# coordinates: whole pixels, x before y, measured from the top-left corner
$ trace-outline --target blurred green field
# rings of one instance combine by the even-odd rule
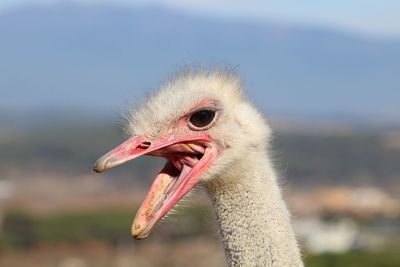
[[[364,252],[351,252],[343,254],[325,254],[310,256],[306,257],[305,261],[305,265],[309,267],[374,267],[400,267],[400,257],[398,252],[390,251],[392,252],[384,251],[382,252],[374,252],[370,253]]]
[[[133,214],[132,209],[111,209],[74,212],[72,211],[58,214],[32,215],[22,211],[11,211],[6,214],[4,219],[0,250],[0,267],[6,262],[10,266],[24,266],[19,264],[19,260],[15,260],[20,256],[30,255],[39,248],[47,247],[49,258],[42,255],[41,260],[48,258],[50,266],[59,266],[52,264],[56,261],[50,256],[54,251],[48,248],[63,246],[61,247],[80,248],[79,259],[89,267],[102,266],[93,255],[93,245],[88,247],[84,244],[95,243],[96,247],[100,247],[103,254],[109,250],[107,258],[120,257],[114,252],[126,246],[128,254],[132,245],[136,248],[132,252],[136,252],[142,248],[146,253],[141,253],[141,257],[149,257],[148,261],[143,266],[181,266],[176,262],[168,262],[175,265],[162,265],[159,259],[156,260],[150,255],[155,243],[159,243],[159,250],[166,250],[162,253],[185,251],[181,247],[188,249],[194,244],[207,247],[210,241],[215,247],[212,252],[201,251],[205,254],[210,253],[210,258],[216,257],[217,266],[225,266],[222,260],[222,246],[218,251],[214,250],[218,245],[216,241],[217,236],[212,227],[204,227],[210,225],[207,207],[199,205],[185,208],[185,211],[175,216],[176,222],[163,224],[163,235],[156,235],[148,241],[133,241],[130,236],[129,229]],[[354,251],[343,254],[304,255],[306,266],[313,267],[396,267],[400,266],[400,256],[398,252],[389,250],[375,252],[359,251]],[[120,266],[110,261],[104,266]],[[12,260],[7,258],[7,254],[14,255]],[[192,253],[199,253],[196,248],[192,248]]]
[[[0,238],[1,249],[28,249],[39,244],[52,244],[61,243],[73,245],[81,243],[90,240],[94,240],[112,246],[125,242],[131,241],[130,228],[136,208],[134,209],[111,209],[84,211],[73,211],[47,215],[33,215],[23,211],[10,211],[5,214],[3,224],[3,231]],[[187,239],[195,236],[206,235],[211,236],[211,231],[204,226],[208,224],[207,219],[211,216],[203,216],[208,213],[207,207],[201,206],[185,207],[184,212],[174,215],[174,220],[179,221],[179,234],[175,235],[174,232],[167,232],[167,239],[171,240],[182,239]]]

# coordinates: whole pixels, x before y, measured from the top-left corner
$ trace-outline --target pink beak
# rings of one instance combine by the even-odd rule
[[[210,136],[202,133],[180,137],[168,136],[161,137],[156,140],[150,141],[141,136],[131,138],[112,150],[102,157],[95,163],[94,168],[95,172],[100,172],[124,163],[142,155],[160,156],[167,158],[167,163],[156,177],[134,220],[131,231],[134,239],[142,239],[147,237],[154,225],[185,195],[200,181],[201,177],[206,171],[219,153],[216,145],[212,143]]]

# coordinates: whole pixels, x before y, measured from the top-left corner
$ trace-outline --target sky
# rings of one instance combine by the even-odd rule
[[[254,20],[267,20],[282,24],[302,24],[308,26],[316,26],[336,29],[374,37],[395,38],[400,38],[400,0],[342,0],[328,1],[306,0],[248,0],[244,1],[218,0],[103,0],[0,0],[0,10],[5,10],[29,4],[45,4],[61,2],[70,2],[93,5],[98,4],[129,5],[131,6],[149,4],[171,7],[200,15],[219,17],[233,17]]]

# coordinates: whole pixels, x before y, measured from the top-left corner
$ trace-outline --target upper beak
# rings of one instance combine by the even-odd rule
[[[108,169],[122,164],[128,161],[157,149],[158,148],[154,147],[150,150],[151,142],[145,142],[143,137],[134,137],[129,139],[106,154],[97,160],[94,166],[94,171],[99,173],[104,171]]]
[[[132,137],[103,156],[97,160],[94,166],[93,170],[99,173],[119,165],[143,155],[164,156],[163,152],[158,150],[165,147],[181,142],[196,141],[208,141],[210,140],[209,136],[205,135],[193,135],[189,136],[174,138],[165,136],[153,141],[149,141],[145,138],[141,136],[136,137]],[[193,152],[189,146],[182,145],[181,147],[177,148],[175,146],[175,151],[178,149],[182,150],[178,152]]]

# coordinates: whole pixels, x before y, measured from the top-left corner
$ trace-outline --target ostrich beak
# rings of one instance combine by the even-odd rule
[[[147,237],[154,225],[185,195],[200,181],[202,174],[204,174],[216,157],[218,153],[217,147],[211,142],[211,138],[205,134],[197,134],[180,137],[170,136],[161,137],[156,140],[148,141],[143,137],[134,137],[129,139],[106,154],[95,163],[94,168],[95,172],[101,172],[105,170],[119,165],[143,155],[158,156],[165,157],[167,161],[164,167],[156,177],[153,183],[139,209],[133,222],[131,230],[132,234],[135,239],[142,239]]]

